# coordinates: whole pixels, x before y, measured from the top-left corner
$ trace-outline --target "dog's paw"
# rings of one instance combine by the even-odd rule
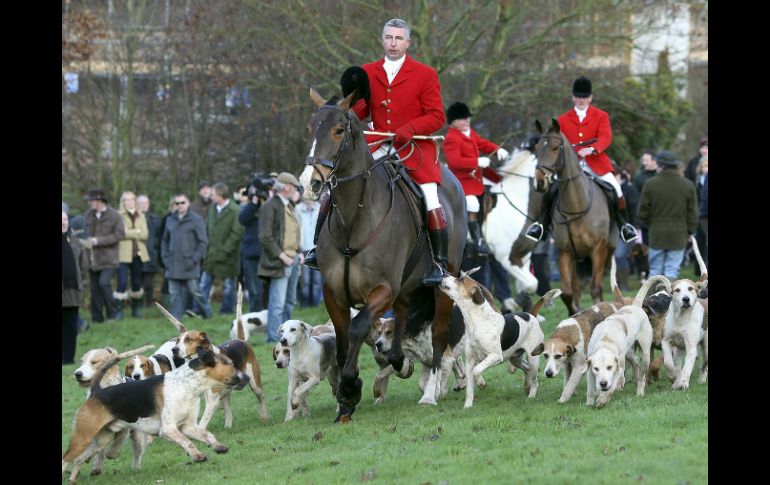
[[[682,381],[678,380],[672,385],[672,389],[677,390],[687,390],[689,387],[689,382],[687,381]]]
[[[192,458],[194,462],[203,462],[207,460],[207,456],[204,454],[200,453],[196,453],[196,454],[191,455],[191,459]]]
[[[385,397],[384,396],[380,396],[376,398],[373,404],[376,405],[383,403],[385,401]]]
[[[558,401],[558,402],[563,404],[568,402],[570,400],[570,396],[561,396]]]
[[[418,403],[418,404],[423,405],[437,405],[437,403],[435,399],[430,397],[423,397]]]
[[[227,453],[230,449],[225,445],[221,444],[217,444],[213,446],[213,449],[216,453],[221,454]]]
[[[466,388],[466,383],[463,381],[464,382],[460,383],[459,382],[454,385],[453,388],[454,391],[458,391],[462,390]]]

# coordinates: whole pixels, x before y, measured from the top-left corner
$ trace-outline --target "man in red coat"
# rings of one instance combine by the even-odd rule
[[[479,198],[483,193],[484,189],[483,180],[484,171],[491,171],[495,173],[493,169],[489,168],[490,160],[487,156],[479,157],[480,153],[495,153],[500,161],[508,158],[508,152],[497,145],[479,136],[470,126],[470,119],[472,114],[466,104],[459,102],[450,105],[447,111],[447,121],[450,125],[445,138],[444,147],[445,158],[449,169],[453,172],[460,182],[466,195],[466,205],[468,213],[468,227],[472,240],[480,255],[490,255],[490,250],[483,236],[478,215],[480,208]]]
[[[629,218],[621,188],[614,176],[610,159],[605,152],[612,140],[612,132],[608,113],[591,105],[592,99],[592,86],[590,80],[582,76],[573,82],[573,97],[574,108],[562,114],[558,119],[559,126],[569,142],[574,145],[596,138],[594,142],[577,147],[577,153],[580,158],[583,169],[612,184],[618,197],[618,210],[613,211],[624,242],[630,242],[638,236],[634,227],[626,222]],[[543,208],[540,221],[534,223],[527,229],[526,236],[538,242],[550,226],[551,208],[554,190],[550,190],[543,199]]]
[[[381,41],[386,54],[384,58],[362,66],[364,75],[349,68],[348,84],[351,77],[358,76],[358,83],[365,79],[368,100],[365,96],[352,107],[359,119],[364,120],[370,115],[373,131],[396,133],[391,142],[387,141],[372,149],[374,159],[398,154],[413,180],[420,185],[425,197],[428,214],[428,233],[436,264],[423,279],[423,284],[438,286],[447,267],[447,253],[448,239],[445,215],[438,198],[437,188],[441,181],[441,171],[438,159],[437,145],[431,140],[413,140],[413,135],[431,135],[442,127],[445,119],[438,76],[436,70],[414,60],[406,54],[410,41],[410,25],[401,19],[392,19],[384,24]],[[308,251],[305,264],[316,268],[315,248]],[[328,203],[322,205],[318,222],[319,228],[328,210]],[[385,138],[380,136],[367,136],[368,144]],[[341,83],[345,96],[346,78],[344,73]]]

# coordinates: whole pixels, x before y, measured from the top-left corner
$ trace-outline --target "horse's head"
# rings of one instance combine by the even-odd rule
[[[358,121],[349,111],[351,101],[356,92],[337,102],[336,96],[327,101],[314,89],[310,86],[310,96],[319,108],[311,118],[307,126],[309,134],[309,151],[305,161],[306,167],[301,176],[300,180],[306,191],[312,191],[315,197],[319,196],[324,183],[330,180],[340,168],[340,158],[346,148],[354,144],[355,134],[361,130],[357,125]]]
[[[538,130],[542,135],[534,148],[534,153],[538,161],[536,168],[534,183],[534,188],[539,192],[546,192],[555,175],[562,171],[565,165],[564,154],[564,147],[567,142],[561,131],[557,120],[552,119],[552,125],[546,133],[538,120],[536,120],[536,126]]]

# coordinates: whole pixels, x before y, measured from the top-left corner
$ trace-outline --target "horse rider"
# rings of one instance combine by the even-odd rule
[[[448,236],[445,213],[439,202],[437,187],[441,182],[441,169],[438,159],[438,148],[433,140],[413,140],[413,135],[430,135],[444,126],[445,117],[438,76],[434,69],[411,58],[407,53],[411,41],[409,24],[403,20],[395,18],[384,23],[381,40],[385,53],[384,58],[346,71],[341,81],[344,95],[351,83],[367,83],[365,90],[370,95],[357,101],[353,108],[360,121],[371,115],[372,127],[375,131],[396,133],[392,140],[381,136],[367,136],[367,142],[385,141],[372,147],[374,160],[397,154],[411,177],[422,189],[426,203],[429,239],[433,252],[434,264],[421,283],[431,286],[438,286],[447,267]],[[329,210],[328,196],[322,202],[316,232],[317,236]],[[307,251],[305,264],[317,269],[316,248]]]
[[[506,160],[509,153],[503,148],[481,137],[471,128],[470,123],[472,114],[468,106],[461,102],[454,102],[447,110],[447,122],[450,126],[447,132],[443,148],[448,168],[453,172],[460,182],[466,195],[466,204],[468,215],[468,227],[472,242],[481,256],[488,256],[491,252],[484,238],[481,228],[481,222],[478,216],[480,208],[479,198],[484,192],[483,175],[487,176],[487,170],[496,173],[490,166],[490,158],[486,156],[479,156],[480,153],[496,153],[498,160]]]
[[[605,152],[612,140],[612,132],[608,113],[591,105],[592,99],[592,85],[590,80],[582,76],[574,81],[572,89],[574,108],[559,116],[558,121],[561,131],[572,145],[577,145],[577,153],[580,158],[583,169],[593,174],[598,178],[610,183],[614,188],[617,195],[617,210],[613,210],[623,241],[628,243],[637,237],[636,229],[630,224],[626,222],[629,218],[625,200],[620,186],[613,175],[611,161]],[[526,231],[526,237],[538,242],[547,231],[551,221],[551,208],[556,189],[547,192],[543,198],[543,208],[539,221],[534,222]]]

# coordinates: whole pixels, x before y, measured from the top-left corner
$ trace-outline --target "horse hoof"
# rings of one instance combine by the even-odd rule
[[[337,417],[334,421],[334,423],[346,424],[352,421],[352,415],[356,409],[355,406],[351,407],[343,406],[345,405],[340,405]]]
[[[435,399],[431,398],[422,398],[419,402],[418,404],[423,405],[437,405],[437,403]]]

